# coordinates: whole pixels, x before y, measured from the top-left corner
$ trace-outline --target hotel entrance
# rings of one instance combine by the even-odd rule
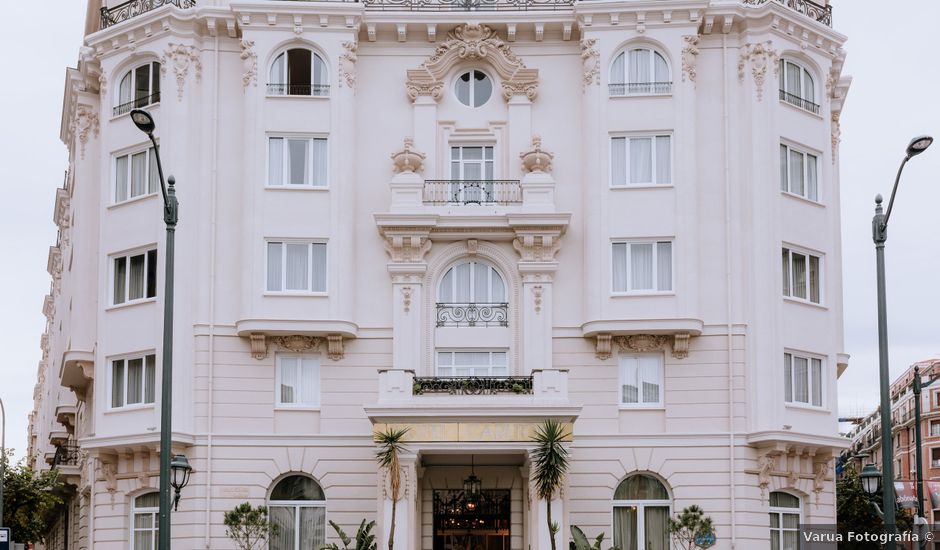
[[[510,490],[483,490],[478,488],[476,495],[463,490],[433,490],[433,550],[510,550],[511,514],[511,497]]]

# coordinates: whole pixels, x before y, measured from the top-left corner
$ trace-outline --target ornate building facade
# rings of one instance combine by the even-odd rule
[[[833,456],[848,445],[838,434],[836,379],[843,369],[838,118],[851,80],[841,75],[844,37],[831,29],[831,8],[807,1],[715,0],[572,0],[161,1],[91,2],[77,68],[67,70],[61,136],[70,151],[68,174],[54,206],[60,238],[49,254],[50,290],[29,449],[37,465],[65,472],[69,499],[49,548],[154,548],[164,267],[162,207],[154,153],[127,113],[141,107],[153,114],[164,167],[176,177],[181,210],[177,239],[172,444],[195,468],[173,520],[174,549],[231,548],[221,516],[240,502],[267,505],[278,528],[271,549],[308,549],[335,538],[328,519],[353,532],[363,518],[376,520],[381,541],[388,533],[392,499],[375,458],[374,430],[408,427],[395,540],[397,549],[549,549],[546,508],[531,488],[531,432],[543,419],[556,419],[570,431],[571,466],[563,489],[551,505],[565,547],[572,524],[594,537],[602,531],[622,548],[667,549],[666,517],[697,503],[716,521],[718,549],[794,548],[794,523],[834,523]],[[480,481],[474,496],[463,490],[468,480]]]

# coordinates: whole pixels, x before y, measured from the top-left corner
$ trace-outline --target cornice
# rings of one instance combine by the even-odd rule
[[[593,1],[586,2],[576,2],[575,10],[582,36],[587,28],[596,29],[633,29],[642,34],[648,28],[656,28],[685,23],[698,24],[709,5],[708,1],[670,0],[650,0],[636,1],[628,0],[606,1]]]
[[[828,436],[780,430],[768,430],[749,433],[746,439],[749,445],[760,448],[771,447],[784,447],[788,446],[799,447],[830,448],[835,450],[848,449],[851,445],[851,440],[845,437],[837,436]]]

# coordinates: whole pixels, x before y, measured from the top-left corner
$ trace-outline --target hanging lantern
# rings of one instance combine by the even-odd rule
[[[473,456],[471,456],[471,475],[464,480],[463,483],[464,498],[466,503],[466,508],[470,511],[474,511],[479,503],[481,495],[482,482],[475,474]]]

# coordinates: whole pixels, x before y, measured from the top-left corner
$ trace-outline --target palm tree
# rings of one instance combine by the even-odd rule
[[[394,540],[397,501],[400,497],[401,483],[401,472],[399,455],[407,450],[403,444],[404,435],[408,432],[408,428],[396,429],[387,426],[384,431],[374,433],[374,440],[379,446],[376,456],[379,466],[385,469],[389,476],[392,503],[392,507],[388,545],[388,550],[393,550]]]
[[[533,477],[535,481],[537,496],[546,501],[546,516],[550,537],[552,550],[556,550],[556,535],[559,529],[557,524],[552,521],[551,510],[551,502],[556,492],[561,488],[568,468],[569,452],[563,445],[563,441],[570,437],[570,433],[566,432],[563,426],[554,419],[548,419],[536,428],[533,440],[536,444],[532,454],[534,463]]]

